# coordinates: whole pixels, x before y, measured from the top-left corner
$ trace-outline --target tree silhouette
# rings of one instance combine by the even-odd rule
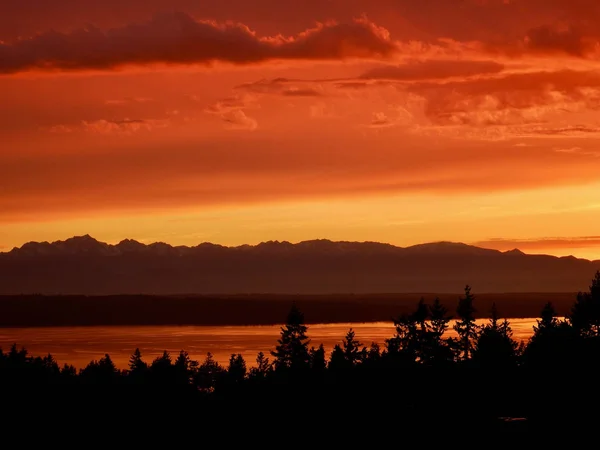
[[[350,366],[342,348],[339,344],[336,344],[332,350],[329,361],[328,366],[329,370],[333,372],[340,373],[344,372],[348,370]]]
[[[307,328],[304,324],[304,317],[294,302],[288,315],[286,325],[281,327],[281,331],[275,351],[270,352],[275,359],[274,363],[276,370],[297,369],[304,369],[309,367],[310,361],[310,357],[308,347],[310,341],[306,334]]]
[[[27,361],[28,355],[27,350],[23,347],[19,350],[16,343],[14,343],[11,347],[9,352],[7,356],[8,361],[13,364],[23,364]]]
[[[533,326],[534,334],[547,332],[546,331],[555,329],[559,324],[556,312],[551,302],[545,303],[545,305],[540,314],[540,319],[536,321],[538,326]]]
[[[142,360],[142,356],[139,348],[136,348],[134,352],[130,357],[128,366],[131,374],[134,375],[142,373],[146,371],[148,367],[146,363]]]
[[[191,381],[196,370],[198,366],[198,362],[191,359],[187,351],[181,350],[179,354],[173,365],[174,375],[178,383],[184,385],[188,385]]]
[[[263,379],[268,376],[272,369],[272,365],[268,358],[263,352],[259,352],[256,359],[256,366],[250,369],[250,377],[254,379]]]
[[[213,392],[218,384],[222,379],[226,371],[218,362],[214,360],[212,353],[208,352],[205,361],[199,366],[195,376],[195,382],[198,389],[204,392]]]
[[[380,347],[376,342],[372,342],[366,356],[366,362],[372,365],[378,364],[381,358],[381,351]]]
[[[231,354],[227,370],[228,376],[229,379],[234,382],[239,382],[243,381],[246,375],[247,371],[246,362],[241,354]]]
[[[319,373],[325,372],[327,365],[325,354],[325,349],[323,345],[324,344],[320,344],[316,350],[313,346],[310,350],[311,368],[314,372]]]
[[[180,352],[178,356],[173,365],[177,368],[183,371],[188,371],[190,367],[191,359],[188,353],[189,352],[183,351],[185,350],[180,350]]]
[[[106,372],[107,373],[118,373],[118,371],[116,367],[109,354],[105,354],[105,356],[99,360],[98,365],[100,369],[101,370]]]
[[[464,297],[460,298],[456,311],[458,319],[454,326],[454,329],[457,333],[460,341],[460,345],[464,360],[468,360],[470,356],[473,340],[477,338],[477,327],[475,323],[475,314],[476,310],[473,305],[474,297],[471,293],[471,287],[466,284],[464,291],[465,292]]]
[[[391,338],[386,340],[386,347],[388,355],[397,359],[397,357],[401,355],[408,360],[412,361],[416,360],[417,356],[416,338],[417,336],[417,325],[412,314],[403,313],[393,321],[395,328],[395,335]]]
[[[72,365],[67,364],[65,363],[63,367],[61,369],[61,376],[68,379],[73,378],[77,376],[77,372],[76,368]]]
[[[484,366],[492,366],[496,368],[509,367],[515,365],[517,361],[517,353],[518,343],[513,340],[510,324],[506,319],[503,322],[499,323],[497,308],[494,302],[492,308],[489,323],[483,326],[476,340],[473,352],[473,359]]]
[[[439,339],[441,339],[448,327],[448,324],[452,318],[452,317],[448,315],[448,310],[441,304],[440,300],[437,296],[433,303],[429,308],[429,313],[431,329],[432,333]]]
[[[429,306],[429,330],[426,336],[426,348],[423,352],[423,359],[429,364],[444,364],[452,361],[454,357],[453,352],[454,345],[452,339],[444,339],[444,335],[449,326],[448,324],[452,318],[448,313],[448,310],[441,304],[440,299],[436,297],[432,305]]]
[[[362,343],[355,338],[355,333],[351,327],[345,337],[342,343],[344,357],[350,366],[353,366],[363,360],[366,354],[366,348],[364,348]]]
[[[570,325],[570,320],[561,321],[557,319],[557,314],[551,303],[547,302],[541,312],[540,317],[537,321],[537,326],[533,327],[534,332],[530,339],[524,352],[524,358],[526,365],[543,368],[545,371],[550,366],[556,366],[571,365],[577,353],[575,350],[580,347],[580,331]]]
[[[80,375],[85,379],[95,382],[111,382],[115,380],[119,374],[119,372],[116,367],[109,354],[105,354],[101,359],[97,361],[95,360],[91,361],[85,368],[80,371]]]
[[[417,305],[416,309],[413,313],[400,315],[394,322],[396,333],[394,337],[386,341],[388,355],[396,358],[400,356],[407,361],[412,362],[418,361],[423,362],[429,360],[431,355],[431,349],[435,342],[436,337],[432,328],[432,324],[428,322],[430,315],[430,309],[422,297]],[[435,326],[441,326],[438,320]]]
[[[589,288],[589,292],[582,293],[578,293],[576,301],[571,311],[569,319],[571,324],[575,330],[585,337],[600,337],[600,271],[597,271],[593,280]]]

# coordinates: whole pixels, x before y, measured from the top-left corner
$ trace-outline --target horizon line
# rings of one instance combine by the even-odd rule
[[[327,238],[321,238],[307,239],[298,241],[278,240],[271,240],[261,241],[255,244],[247,244],[232,245],[220,244],[208,241],[202,241],[195,245],[173,244],[163,241],[144,242],[133,238],[124,238],[118,241],[108,242],[97,239],[87,233],[53,241],[36,241],[34,240],[25,242],[20,246],[15,246],[11,249],[7,250],[0,247],[0,254],[7,254],[13,251],[20,249],[29,244],[51,244],[63,243],[75,239],[83,239],[87,238],[105,245],[115,247],[126,242],[134,242],[141,245],[146,246],[158,245],[162,244],[174,248],[186,248],[190,249],[204,245],[211,245],[230,249],[246,247],[256,247],[266,244],[285,244],[296,245],[305,243],[316,242],[342,243],[351,244],[377,244],[392,247],[398,249],[408,249],[421,246],[441,244],[459,245],[468,247],[497,252],[503,254],[514,252],[519,252],[524,255],[533,256],[545,256],[557,258],[573,258],[593,262],[600,261],[600,259],[592,259],[570,255],[559,256],[546,253],[532,253],[526,252],[516,247],[509,250],[501,250],[494,248],[478,245],[477,242],[473,243],[468,243],[460,241],[445,240],[429,241],[403,246],[398,245],[387,242],[368,240],[361,241],[339,240],[335,240]]]

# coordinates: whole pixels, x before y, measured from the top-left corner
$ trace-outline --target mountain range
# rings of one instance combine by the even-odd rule
[[[174,246],[164,243],[144,244],[128,238],[115,245],[103,243],[86,234],[55,242],[31,242],[0,255],[0,294],[75,294],[96,295],[119,294],[212,294],[269,293],[287,294],[380,293],[460,293],[466,284],[472,285],[474,292],[496,293],[505,292],[573,292],[586,290],[596,270],[600,270],[600,260],[592,261],[575,258],[525,254],[517,249],[504,252],[451,242],[439,242],[403,247],[374,242],[337,242],[326,240],[313,240],[296,243],[272,241],[234,247],[203,243],[196,246]]]

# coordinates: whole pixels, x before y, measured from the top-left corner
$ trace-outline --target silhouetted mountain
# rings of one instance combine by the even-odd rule
[[[40,293],[49,294],[191,294],[274,293],[304,294],[321,293],[460,292],[467,282],[479,292],[570,292],[587,289],[590,276],[600,267],[600,261],[542,255],[527,255],[516,249],[505,252],[449,242],[430,243],[403,248],[376,242],[334,242],[327,240],[314,240],[297,243],[270,241],[251,246],[228,247],[207,243],[191,247],[155,243],[148,245],[128,239],[114,245],[106,244],[87,235],[54,242],[28,243],[7,253],[0,253],[0,294]]]

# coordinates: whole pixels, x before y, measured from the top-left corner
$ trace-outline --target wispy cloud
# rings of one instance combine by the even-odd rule
[[[570,249],[585,248],[600,247],[600,236],[581,236],[577,237],[553,237],[522,239],[512,239],[494,238],[482,241],[474,242],[473,245],[487,248],[491,248],[503,251],[508,251],[516,248],[525,251],[547,250],[556,249]]]

